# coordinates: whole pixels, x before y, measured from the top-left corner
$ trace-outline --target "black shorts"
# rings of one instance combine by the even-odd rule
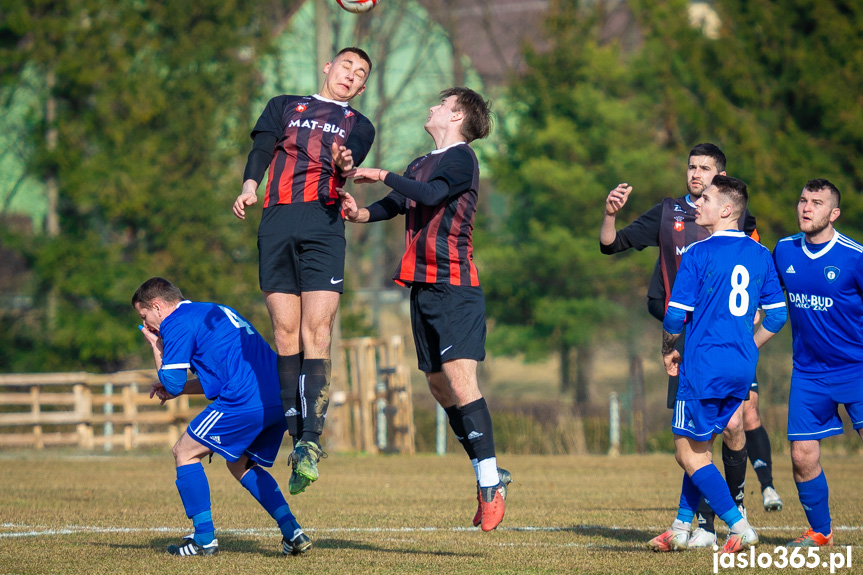
[[[259,266],[259,282],[262,291],[284,293],[298,295],[303,292],[314,291],[329,291],[343,293],[346,242],[344,221],[339,210],[326,207],[316,201],[296,204],[278,204],[264,209],[258,232]]]
[[[486,331],[485,314],[485,301],[481,286],[455,286],[447,284],[414,283],[411,288],[410,303],[411,320],[418,359],[418,368],[425,373],[441,372],[443,362],[455,359],[473,359],[479,361],[484,360]]]

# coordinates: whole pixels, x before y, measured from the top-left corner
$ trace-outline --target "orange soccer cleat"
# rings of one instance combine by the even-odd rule
[[[833,546],[833,537],[832,532],[826,536],[810,528],[808,531],[793,541],[786,544],[787,547],[816,547]]]
[[[499,525],[503,518],[505,513],[505,488],[501,482],[497,486],[480,488],[480,506],[482,515],[481,522],[481,529],[487,532],[495,529]]]
[[[742,533],[730,533],[721,553],[736,553],[747,550],[759,542],[759,539],[755,530],[750,527]]]
[[[498,475],[500,484],[503,490],[503,499],[506,500],[509,484],[513,482],[511,474],[508,470],[502,468],[498,468]],[[480,487],[478,482],[477,485],[477,494],[476,499],[478,504],[476,512],[472,522],[475,527],[480,526],[482,519],[482,499],[480,493]]]
[[[650,540],[647,544],[648,548],[656,552],[664,552],[683,551],[688,548],[688,544],[689,532],[670,529],[660,535]]]

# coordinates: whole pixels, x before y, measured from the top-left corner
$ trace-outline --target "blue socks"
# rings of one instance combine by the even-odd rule
[[[822,468],[821,473],[815,478],[809,481],[796,483],[800,502],[803,507],[810,525],[813,530],[826,536],[830,534],[832,521],[829,509],[829,490],[825,475]]]
[[[181,466],[176,468],[177,478],[175,482],[187,515],[193,522],[195,529],[194,540],[200,545],[206,545],[212,542],[214,538],[214,526],[212,520],[209,484],[202,465],[199,461],[198,463]]]
[[[301,529],[290,509],[275,479],[265,470],[256,464],[246,472],[240,482],[276,521],[284,537],[290,541],[294,538],[297,530]]]
[[[687,524],[691,523],[698,505],[701,499],[701,493],[698,488],[694,483],[689,475],[684,472],[683,480],[681,490],[680,502],[678,511],[677,520]]]
[[[691,480],[701,493],[714,511],[727,525],[732,526],[743,518],[736,506],[726,482],[714,464],[710,463],[698,470],[691,476]]]
[[[209,484],[202,464],[200,462],[178,467],[176,485],[181,497],[187,516],[192,519],[195,531],[193,540],[200,545],[207,545],[214,540],[214,525],[212,519]],[[285,538],[292,540],[301,529],[274,478],[265,470],[255,465],[244,474],[240,482],[275,520]]]

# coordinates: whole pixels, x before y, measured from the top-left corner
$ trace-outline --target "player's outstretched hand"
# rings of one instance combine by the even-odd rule
[[[346,219],[350,221],[356,221],[359,214],[359,209],[355,199],[352,195],[342,188],[336,188],[341,201],[341,206]]]
[[[384,180],[386,176],[389,172],[385,170],[377,168],[356,168],[349,173],[343,174],[347,177],[352,179],[356,183],[372,183]]]
[[[682,360],[681,356],[678,350],[674,349],[670,354],[663,355],[663,361],[666,371],[669,376],[677,376],[679,373],[679,366]]]
[[[251,192],[243,192],[238,196],[233,205],[233,214],[240,219],[245,219],[245,208],[249,206],[254,205],[257,201],[257,194],[255,190]]]
[[[605,209],[607,215],[615,215],[625,204],[633,188],[626,183],[620,183],[616,188],[610,191],[606,200],[606,205]]]
[[[344,146],[340,146],[335,142],[332,143],[331,149],[333,161],[335,165],[343,174],[353,169],[352,151]]]

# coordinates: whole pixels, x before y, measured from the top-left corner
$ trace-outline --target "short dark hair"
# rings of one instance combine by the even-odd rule
[[[808,180],[804,188],[804,191],[810,191],[815,192],[824,189],[829,190],[831,197],[835,202],[834,208],[840,208],[841,194],[837,187],[827,179],[819,178]]]
[[[151,307],[152,302],[156,299],[161,299],[168,303],[176,303],[182,301],[184,298],[179,288],[178,288],[169,281],[160,277],[152,277],[143,283],[135,292],[132,298],[132,306],[139,304],[145,307]]]
[[[689,155],[690,158],[694,156],[705,156],[713,158],[718,172],[725,171],[726,165],[726,157],[719,147],[711,143],[699,143],[690,150]]]
[[[369,73],[371,72],[372,66],[372,62],[369,56],[363,49],[356,47],[347,47],[342,49],[337,53],[333,59],[334,62],[341,55],[345,53],[353,53],[357,54],[360,58],[367,62],[369,66]]]
[[[451,96],[456,96],[456,102],[453,109],[457,111],[464,111],[465,119],[461,127],[461,133],[468,143],[488,136],[491,130],[493,114],[490,109],[491,103],[487,101],[478,93],[466,87],[454,87],[441,91],[440,95],[441,101]]]
[[[712,185],[716,187],[719,193],[724,195],[731,201],[735,208],[735,212],[741,214],[745,211],[748,200],[748,192],[746,183],[734,177],[719,175],[713,177]]]

